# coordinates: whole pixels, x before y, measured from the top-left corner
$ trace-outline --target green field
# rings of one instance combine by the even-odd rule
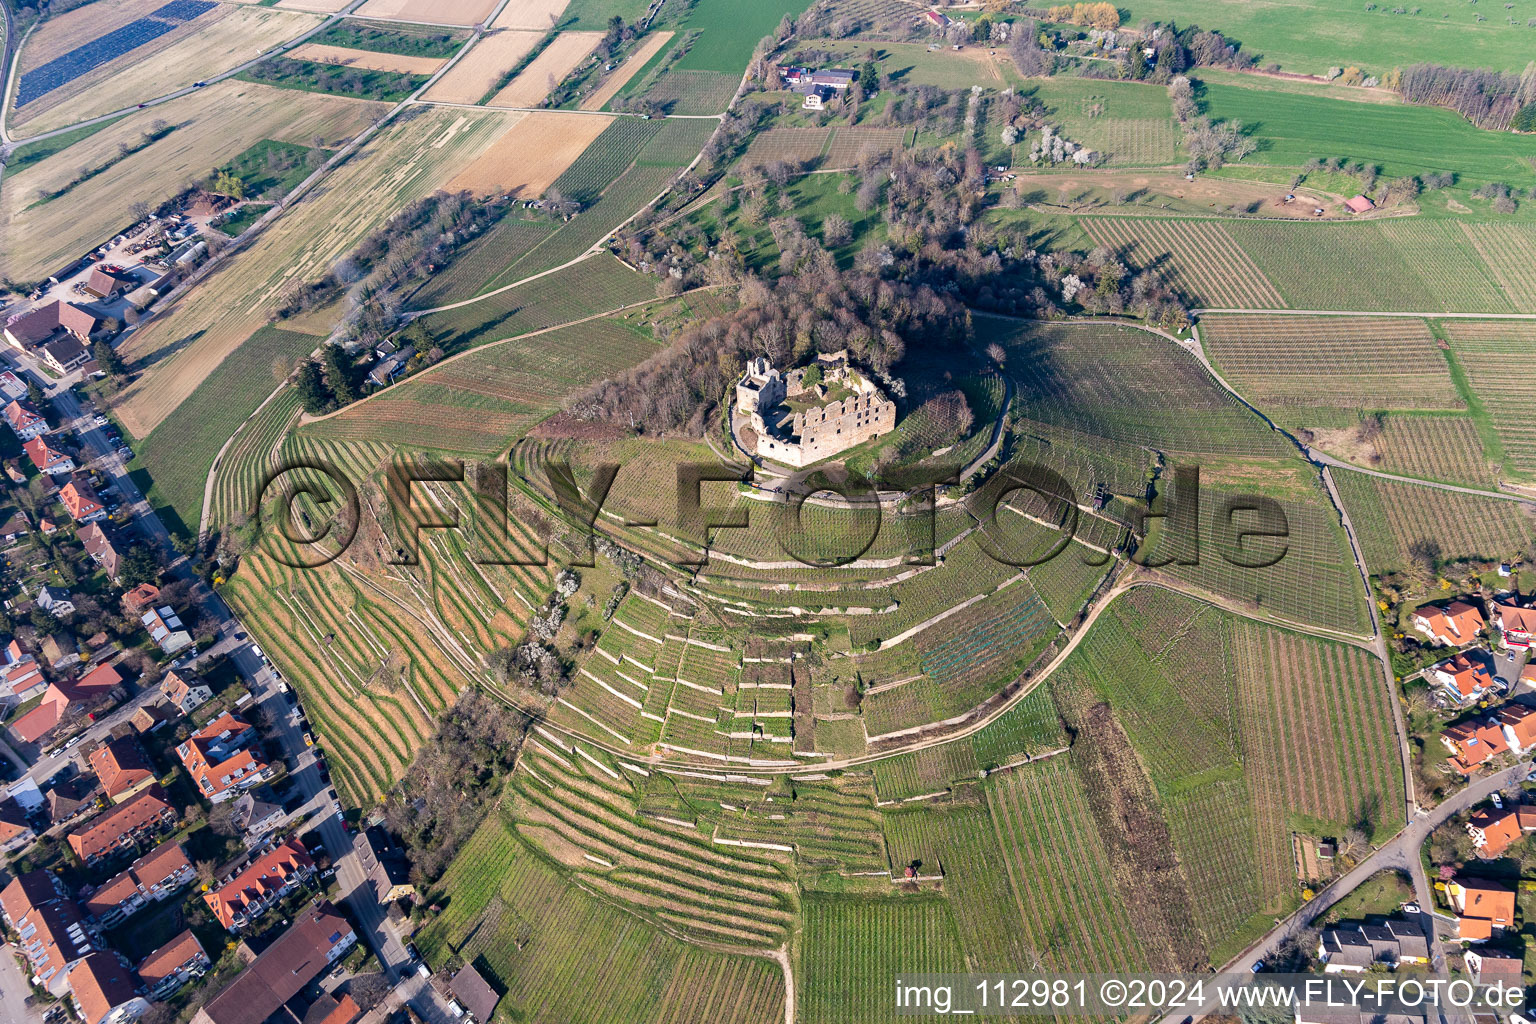
[[[205,481],[216,454],[230,436],[279,383],[273,372],[274,362],[281,361],[287,369],[322,343],[320,338],[267,326],[245,341],[209,375],[199,388],[139,444],[129,472],[173,534],[195,536],[202,510]]]
[[[1407,567],[1415,550],[1429,550],[1437,561],[1468,559],[1503,561],[1516,559],[1536,541],[1536,517],[1516,502],[1456,493],[1430,487],[1395,482],[1341,470],[1334,477],[1356,526],[1367,564],[1374,574]]]
[[[335,22],[306,42],[408,56],[450,58],[470,36],[469,31],[397,22],[382,22],[349,19]]]
[[[899,897],[864,899],[818,897],[806,899],[804,947],[801,963],[799,1018],[812,1024],[862,1024],[891,1020],[895,1007],[892,979],[896,973],[957,973],[966,969],[949,905],[940,898]]]
[[[1372,75],[1420,61],[1519,72],[1530,59],[1532,30],[1525,26],[1523,10],[1517,26],[1511,26],[1500,12],[1480,21],[1471,7],[1453,0],[1435,0],[1400,13],[1385,5],[1346,4],[1335,0],[1298,0],[1288,3],[1250,3],[1243,0],[1207,0],[1194,10],[1173,0],[1139,0],[1130,7],[1129,25],[1145,18],[1220,31],[1263,65],[1279,63],[1284,70],[1322,75],[1330,65],[1357,65]]]

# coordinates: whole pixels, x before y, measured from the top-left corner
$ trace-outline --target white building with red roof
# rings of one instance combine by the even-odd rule
[[[222,802],[271,777],[273,772],[270,765],[251,750],[257,739],[256,730],[248,723],[232,714],[225,712],[198,731],[177,747],[177,754],[202,795],[214,803]]]

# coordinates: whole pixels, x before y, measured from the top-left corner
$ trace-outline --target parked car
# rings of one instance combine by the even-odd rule
[[[1499,792],[1495,792],[1491,795],[1490,800],[1495,808],[1501,810],[1503,809],[1503,801]]]

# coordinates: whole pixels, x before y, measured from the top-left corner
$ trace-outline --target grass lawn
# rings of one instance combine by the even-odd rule
[[[701,36],[676,65],[679,70],[713,71],[738,76],[743,73],[758,41],[773,31],[785,15],[798,16],[809,6],[806,0],[756,0],[751,4],[709,2],[693,4],[681,23],[684,30],[702,32]]]
[[[271,209],[271,204],[260,203],[244,205],[230,217],[217,227],[231,237],[237,237],[253,224],[263,215]]]
[[[1404,874],[1396,871],[1383,871],[1371,877],[1326,912],[1325,921],[1332,922],[1348,920],[1357,921],[1368,915],[1389,916],[1404,903],[1414,898],[1411,882]]]
[[[339,66],[286,58],[272,58],[253,66],[236,77],[240,79],[282,88],[349,96],[386,102],[396,102],[408,96],[425,82],[428,76]]]
[[[12,174],[31,164],[39,162],[98,132],[115,123],[122,118],[114,118],[99,123],[83,126],[46,139],[21,145],[13,152],[9,161],[6,165],[6,171]]]
[[[1263,65],[1278,63],[1284,70],[1318,74],[1333,66],[1355,65],[1372,74],[1422,61],[1518,72],[1527,64],[1536,45],[1536,29],[1524,24],[1531,11],[1521,6],[1510,25],[1511,14],[1497,5],[1490,9],[1475,8],[1460,0],[1431,0],[1409,7],[1418,14],[1393,14],[1394,4],[1343,3],[1338,0],[1293,0],[1286,2],[1243,0],[1205,0],[1196,7],[1176,0],[1135,0],[1124,23],[1134,25],[1144,18],[1220,31]],[[1475,20],[1480,10],[1488,20]]]
[[[1217,120],[1239,120],[1260,142],[1260,149],[1243,163],[1299,167],[1312,158],[1337,158],[1379,164],[1383,178],[1448,170],[1458,175],[1457,187],[1468,189],[1492,180],[1522,187],[1536,183],[1536,175],[1528,161],[1533,147],[1520,135],[1479,130],[1453,111],[1430,107],[1356,103],[1324,97],[1272,91],[1206,82],[1201,95],[1205,112]]]

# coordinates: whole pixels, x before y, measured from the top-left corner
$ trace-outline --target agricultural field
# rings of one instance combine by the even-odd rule
[[[1394,409],[1446,410],[1464,408],[1436,339],[1422,320],[1391,318],[1212,315],[1200,318],[1200,338],[1207,355],[1220,374],[1244,396],[1263,408],[1283,407],[1282,417],[1305,423],[1307,406],[1365,410]]]
[[[417,22],[441,25],[470,26],[482,22],[495,6],[494,0],[368,0],[354,12],[360,17],[407,22]]]
[[[1129,220],[1093,217],[1079,222],[1096,244],[1107,247],[1130,265],[1138,267],[1163,266],[1171,285],[1202,305],[1227,308],[1283,308],[1286,304],[1269,280],[1232,237],[1226,225],[1215,221],[1183,221]]]
[[[506,132],[477,159],[446,184],[449,191],[467,191],[480,196],[502,194],[531,198],[543,195],[548,189],[608,126],[610,119],[604,117],[552,111],[527,113],[512,123]]]
[[[176,194],[189,178],[201,176],[265,140],[309,146],[316,137],[337,148],[368,125],[385,108],[370,102],[277,89],[228,79],[187,96],[115,121],[64,150],[8,173],[0,198],[0,268],[12,281],[37,281],[131,223],[128,207],[140,200],[153,207]],[[80,167],[105,168],[52,201],[38,202],[39,194],[56,191],[78,177]],[[176,128],[142,149],[146,135],[161,121]],[[133,151],[121,158],[123,146]]]
[[[680,70],[675,67],[659,76],[644,94],[644,98],[659,105],[667,115],[708,115],[723,112],[739,85],[739,78],[735,75],[699,70]]]
[[[292,60],[359,68],[369,70],[416,75],[432,75],[444,64],[444,58],[404,55],[309,42],[287,52]]]
[[[581,110],[600,111],[654,58],[670,43],[674,33],[667,31],[660,31],[649,34],[621,65],[608,74],[599,87],[582,101]]]
[[[804,908],[805,927],[798,988],[800,999],[797,1018],[812,1024],[861,1024],[888,1021],[894,1012],[892,977],[897,973],[956,973],[965,971],[956,925],[946,900],[933,896],[900,896],[867,898],[807,896]]]
[[[447,103],[478,104],[492,92],[505,73],[515,67],[545,37],[542,31],[497,28],[484,35],[437,81],[431,85],[423,95],[424,100]]]
[[[570,0],[524,0],[524,2],[510,3],[503,8],[491,25],[496,29],[507,28],[548,32],[560,19]]]
[[[1044,103],[1051,119],[1067,137],[1105,155],[1109,167],[1169,166],[1181,162],[1181,137],[1170,106],[1167,90],[1150,84],[1105,82],[1056,76],[1030,83],[1020,94]]]
[[[1202,28],[1215,29],[1243,42],[1243,53],[1253,55],[1261,65],[1277,62],[1284,70],[1319,76],[1331,65],[1355,65],[1375,73],[1418,61],[1445,62],[1454,54],[1456,65],[1519,72],[1526,64],[1530,46],[1525,27],[1515,28],[1501,18],[1476,19],[1465,5],[1449,0],[1435,0],[1406,14],[1384,7],[1345,6],[1313,0],[1281,7],[1256,6],[1237,0],[1216,0],[1201,8],[1198,23]],[[1130,7],[1128,24],[1146,18],[1165,22],[1188,16],[1188,10],[1175,0],[1139,0]]]
[[[1368,568],[1377,574],[1407,567],[1415,556],[1429,555],[1435,562],[1462,559],[1509,560],[1527,551],[1536,539],[1536,516],[1516,502],[1391,481],[1343,470],[1335,472],[1335,481],[1354,522]]]
[[[391,123],[328,179],[317,196],[281,218],[237,259],[185,296],[172,311],[163,311],[122,350],[132,365],[153,367],[117,400],[116,409],[126,431],[142,438],[197,389],[214,367],[265,323],[290,281],[315,278],[400,207],[441,187],[460,167],[476,158],[506,129],[506,114],[447,108],[430,110],[409,120]],[[180,348],[179,341],[195,333],[196,343]]]
[[[1390,415],[1385,418],[1381,434],[1373,443],[1380,456],[1380,462],[1372,468],[1398,474],[1485,487],[1495,483],[1495,474],[1484,448],[1475,422],[1469,418],[1457,416],[1430,416]]]
[[[550,90],[550,82],[558,83],[586,60],[601,38],[601,32],[562,32],[531,61],[519,74],[488,101],[488,105],[502,107],[535,107],[541,105]]]
[[[90,59],[67,54],[50,63],[67,62],[67,79],[29,103],[19,103],[11,118],[20,137],[28,137],[125,108],[147,97],[155,97],[222,73],[320,25],[319,19],[311,15],[256,6],[214,5],[201,0],[174,0],[158,9],[175,8],[189,12],[202,8],[210,13],[160,22],[152,16],[141,20],[174,26],[147,48],[127,51],[126,55],[80,70]],[[26,93],[27,76],[23,76],[18,102]],[[31,74],[43,74],[48,68],[44,65]],[[86,14],[93,5],[70,14]]]
[[[1536,349],[1536,326],[1523,322],[1477,321],[1444,321],[1440,327],[1450,343],[1456,362],[1465,374],[1476,401],[1478,418],[1487,423],[1506,461],[1507,469],[1522,474],[1536,473],[1536,423],[1529,414],[1536,399],[1536,387],[1525,375],[1509,373],[1509,367],[1528,359]]]

